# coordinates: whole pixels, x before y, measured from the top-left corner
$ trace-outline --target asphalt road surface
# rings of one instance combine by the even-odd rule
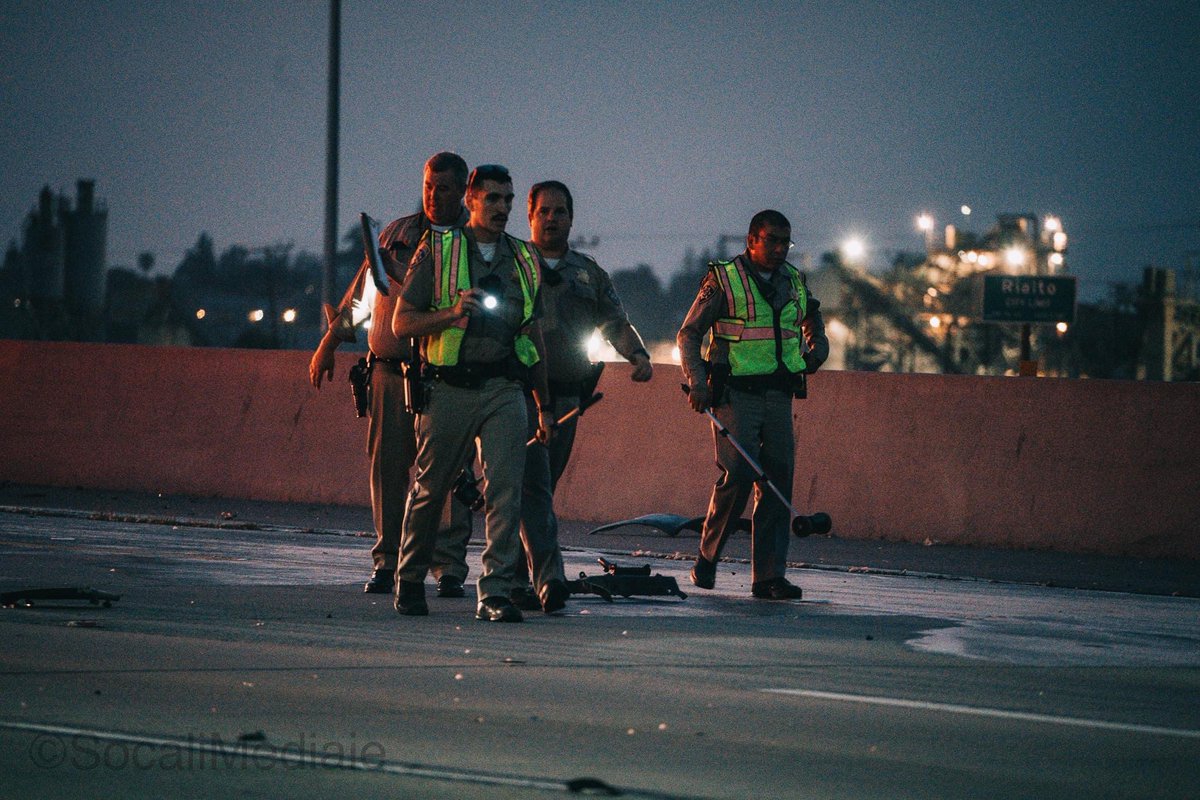
[[[654,560],[652,570],[677,578],[688,599],[575,597],[560,615],[531,614],[519,626],[476,622],[472,600],[432,600],[429,618],[399,618],[387,598],[361,593],[370,540],[292,530],[233,530],[0,512],[0,591],[37,586],[90,586],[122,595],[110,608],[66,601],[0,610],[0,771],[4,796],[505,798],[582,795],[671,798],[1194,798],[1200,795],[1200,599],[1058,588],[1015,583],[819,570],[796,571],[806,597],[800,602],[753,601],[744,564],[722,563],[714,592],[691,587],[685,561]],[[595,551],[566,552],[568,574],[597,571]]]

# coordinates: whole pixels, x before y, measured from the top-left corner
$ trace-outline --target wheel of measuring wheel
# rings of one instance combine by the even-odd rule
[[[819,512],[809,516],[799,515],[792,520],[792,531],[796,537],[802,538],[814,534],[828,534],[832,528],[832,521],[829,513]]]
[[[791,524],[791,528],[794,535],[799,538],[806,537],[813,533],[811,521],[809,517],[804,515],[799,515],[794,517]]]
[[[809,517],[812,533],[821,534],[829,534],[832,528],[832,520],[830,514],[823,512],[816,512]]]

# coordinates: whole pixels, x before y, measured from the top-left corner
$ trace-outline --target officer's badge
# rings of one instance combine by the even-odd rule
[[[705,303],[718,293],[719,289],[714,280],[706,278],[702,284],[697,299],[700,303]]]

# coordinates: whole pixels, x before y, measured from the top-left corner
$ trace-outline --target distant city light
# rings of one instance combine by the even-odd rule
[[[681,354],[680,350],[678,346],[674,346],[671,351],[671,359],[673,363],[681,363]]]
[[[263,309],[254,309],[248,313],[248,318],[250,322],[255,323],[259,322],[263,319],[265,315]]]
[[[860,261],[864,256],[866,252],[866,246],[862,239],[857,237],[853,237],[843,242],[842,247],[842,253],[845,258],[850,261]]]
[[[1066,249],[1067,243],[1067,236],[1064,232],[1061,231],[1054,233],[1053,242],[1054,249],[1058,251],[1062,251]]]
[[[932,216],[926,213],[923,213],[917,217],[917,225],[918,229],[924,232],[930,232],[933,228],[934,224],[934,220]]]
[[[1007,266],[1015,268],[1024,266],[1026,262],[1026,252],[1024,248],[1014,246],[1005,249],[1004,254],[1005,262]]]
[[[1062,253],[1058,252],[1055,252],[1050,254],[1048,259],[1050,264],[1057,266],[1061,266],[1064,262],[1064,257]]]
[[[195,317],[197,320],[201,320],[205,318],[206,314],[206,310],[202,308],[198,308],[195,313]]]
[[[965,216],[969,216],[972,212],[971,206],[966,205],[962,205],[960,211]]]
[[[287,323],[293,323],[297,318],[297,313],[296,309],[292,308],[288,308],[283,312],[282,316],[282,320]]]
[[[1061,222],[1058,217],[1051,216],[1047,216],[1044,221],[1045,230],[1050,232],[1061,231]]]
[[[937,297],[939,293],[937,289],[931,286],[927,288],[926,293],[929,297]]]
[[[935,315],[930,318],[929,323],[931,328],[936,329],[940,328],[941,324],[941,321],[939,317]]]
[[[1059,334],[1065,334],[1070,326],[1065,322],[1058,322],[1056,325],[1056,329]]]

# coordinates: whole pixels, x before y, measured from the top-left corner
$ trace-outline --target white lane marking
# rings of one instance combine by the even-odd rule
[[[894,698],[808,690],[764,688],[762,692],[806,697],[815,699],[894,707],[1042,723],[1133,733],[1200,739],[1200,730],[1173,728],[1023,712]]]

